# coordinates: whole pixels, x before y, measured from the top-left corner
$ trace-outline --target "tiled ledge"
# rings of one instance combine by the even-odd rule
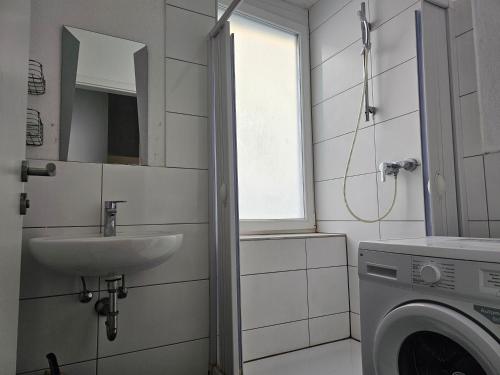
[[[318,238],[337,237],[346,237],[346,234],[340,233],[288,233],[280,234],[256,235],[240,235],[240,241],[250,241],[267,240],[290,239]]]

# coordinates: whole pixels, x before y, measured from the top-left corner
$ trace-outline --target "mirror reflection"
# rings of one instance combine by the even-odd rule
[[[147,48],[145,44],[88,31],[71,27],[64,27],[62,34],[61,108],[60,153],[60,160],[71,161],[122,164],[145,164],[147,159]]]

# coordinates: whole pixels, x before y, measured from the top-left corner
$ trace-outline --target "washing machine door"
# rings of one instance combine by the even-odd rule
[[[490,333],[465,315],[450,308],[435,303],[410,303],[397,308],[386,315],[377,329],[373,349],[374,366],[378,375],[498,375],[500,371],[500,345]]]

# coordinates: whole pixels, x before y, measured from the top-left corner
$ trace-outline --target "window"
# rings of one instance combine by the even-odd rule
[[[248,12],[244,8],[230,17],[231,29],[235,36],[235,85],[237,132],[240,224],[242,233],[255,233],[295,231],[312,231],[315,224],[312,191],[310,120],[307,27],[299,26],[263,10]]]

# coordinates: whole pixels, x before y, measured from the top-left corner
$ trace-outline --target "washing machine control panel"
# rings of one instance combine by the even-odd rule
[[[421,257],[412,257],[412,283],[415,285],[419,285],[448,290],[454,290],[456,286],[455,277],[456,268],[453,261],[446,259],[441,259]]]

